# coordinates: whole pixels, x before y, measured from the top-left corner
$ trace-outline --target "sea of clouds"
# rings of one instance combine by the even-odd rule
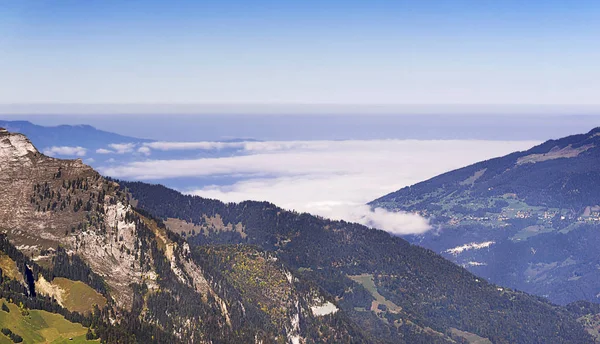
[[[429,222],[419,215],[401,212],[390,212],[380,208],[371,209],[367,203],[386,194],[427,179],[444,172],[515,151],[527,149],[540,142],[523,141],[441,140],[346,140],[342,141],[298,141],[186,142],[116,143],[103,150],[104,155],[133,153],[138,157],[136,161],[115,164],[108,158],[107,164],[97,167],[102,174],[122,179],[137,180],[168,184],[170,180],[181,178],[192,180],[185,188],[179,188],[185,193],[232,202],[247,200],[269,201],[288,209],[306,212],[330,218],[356,222],[384,230],[397,235],[422,233],[432,228]],[[235,176],[235,182],[216,185],[200,185],[193,183],[194,177],[207,177],[211,176]],[[168,159],[153,159],[153,153],[182,152],[189,151],[189,157]],[[197,157],[197,151],[218,151],[218,156]]]

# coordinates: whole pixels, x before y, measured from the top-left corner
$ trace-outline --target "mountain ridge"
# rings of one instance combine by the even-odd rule
[[[598,214],[600,202],[600,126],[585,133],[547,141],[528,150],[476,163],[432,178],[381,197],[368,204],[374,207],[380,207],[393,211],[416,212],[429,219],[435,229],[423,235],[406,237],[409,241],[428,247],[490,281],[547,297],[554,302],[565,304],[582,299],[597,303],[600,287],[596,270],[593,266],[597,260],[590,248],[599,240],[594,234],[600,223]],[[458,249],[466,246],[475,247],[489,242],[484,249]]]
[[[499,343],[527,342],[589,343],[594,341],[577,320],[588,307],[579,307],[577,313],[524,293],[490,284],[429,250],[418,247],[385,232],[342,221],[332,221],[310,215],[287,211],[267,202],[224,203],[185,195],[161,186],[107,179],[79,160],[61,160],[40,154],[24,135],[1,131],[0,140],[0,229],[7,238],[0,250],[12,260],[21,273],[1,272],[0,293],[22,301],[26,308],[58,312],[88,328],[103,341],[120,343],[147,342],[225,343],[229,342],[298,343],[461,343],[472,337]],[[108,303],[101,309],[96,305],[87,315],[66,311],[42,285],[58,285],[65,280],[84,283],[104,296]],[[183,222],[189,226],[182,229],[168,227]]]
[[[260,309],[238,290],[246,285],[234,277],[218,279],[206,272],[216,270],[209,265],[215,263],[192,251],[186,242],[149,214],[134,209],[117,183],[105,179],[80,160],[64,160],[48,157],[38,152],[25,136],[0,130],[0,188],[3,196],[0,200],[0,229],[9,240],[4,251],[22,270],[21,277],[3,275],[2,290],[12,297],[25,301],[27,306],[63,312],[53,301],[60,296],[51,291],[61,277],[85,283],[101,292],[108,301],[104,309],[96,309],[90,314],[72,318],[93,328],[104,342],[190,342],[195,343],[237,341],[241,342],[280,341],[292,343],[311,343],[318,339],[325,342],[366,342],[365,336],[338,312],[314,315],[312,308],[335,300],[317,288],[303,285],[301,280],[282,278],[283,284],[264,286],[265,295],[255,292],[266,304]],[[294,276],[291,272],[273,262],[257,260],[254,265],[255,269],[269,269],[273,276]],[[285,294],[287,302],[297,303],[296,307],[282,308],[282,304],[273,301],[275,289]],[[66,264],[65,269],[58,269],[57,264]]]
[[[0,126],[11,132],[23,134],[36,143],[42,149],[56,145],[60,138],[60,146],[88,146],[94,148],[101,148],[111,143],[132,142],[152,142],[153,140],[122,135],[111,132],[98,129],[90,125],[83,124],[75,125],[66,125],[46,126],[38,125],[28,121],[22,120],[0,120]]]
[[[132,196],[137,206],[152,213],[176,227],[183,221],[188,223],[183,232],[192,246],[223,244],[245,244],[256,245],[268,251],[274,251],[294,270],[313,280],[337,299],[340,306],[360,326],[376,333],[376,338],[386,343],[399,342],[444,342],[457,339],[451,333],[467,332],[495,342],[558,342],[565,340],[556,337],[544,339],[542,333],[528,334],[514,330],[519,326],[524,332],[548,326],[559,313],[561,327],[570,322],[569,316],[557,307],[537,298],[505,288],[489,284],[439,256],[432,251],[418,247],[388,233],[341,221],[332,221],[310,215],[283,210],[267,202],[224,203],[219,201],[184,195],[160,185],[118,181]],[[213,219],[217,217],[222,225],[215,227]],[[429,334],[426,340],[417,334]],[[593,342],[589,337],[581,342]],[[544,333],[555,332],[547,328]]]

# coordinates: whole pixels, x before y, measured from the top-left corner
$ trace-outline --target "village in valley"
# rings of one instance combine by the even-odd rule
[[[478,199],[464,199],[463,202],[451,204],[435,204],[433,208],[415,210],[415,213],[430,219],[432,223],[451,227],[472,224],[478,224],[486,226],[503,227],[518,223],[522,230],[520,234],[514,236],[512,240],[522,240],[530,236],[556,230],[564,232],[570,231],[583,224],[600,225],[600,205],[587,206],[582,210],[550,208],[537,206],[531,206],[520,200],[511,194],[498,199],[484,200],[481,205]],[[509,204],[499,209],[492,209],[489,205],[501,200]]]

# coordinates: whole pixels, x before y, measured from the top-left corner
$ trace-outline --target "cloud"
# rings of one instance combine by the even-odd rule
[[[464,140],[444,141],[392,140],[370,141],[338,141],[244,142],[243,155],[213,158],[170,160],[149,160],[99,168],[102,173],[118,178],[144,180],[159,180],[184,177],[203,177],[221,175],[236,176],[243,179],[233,184],[207,186],[186,190],[192,194],[219,199],[224,201],[267,200],[285,208],[308,212],[330,218],[357,222],[385,230],[394,234],[422,233],[430,228],[426,220],[415,214],[391,213],[381,209],[370,209],[366,203],[388,193],[448,171],[482,160],[531,147],[539,142],[509,141],[470,141]]]
[[[193,142],[168,142],[160,141],[158,142],[144,143],[142,146],[157,150],[165,151],[182,150],[212,150],[216,149],[237,148],[244,148],[244,142],[213,142],[209,141]]]
[[[451,169],[461,167],[474,162],[528,147],[538,142],[518,141],[471,141],[467,140],[429,141],[407,140],[382,140],[378,141],[337,141],[309,142],[285,150],[280,143],[255,145],[252,149],[257,150],[257,154],[212,158],[168,160],[151,160],[134,162],[109,168],[102,169],[103,173],[116,177],[149,180],[155,180],[169,178],[220,175],[234,175],[263,176],[268,175],[285,176],[308,175],[338,175],[351,174],[370,175],[374,178],[380,178],[384,175],[395,180],[409,180],[413,182],[428,178]]]
[[[113,149],[117,154],[122,154],[129,153],[133,151],[136,145],[135,143],[112,143],[114,144],[109,144],[109,147]]]
[[[334,180],[329,176],[306,176],[252,179],[242,181],[232,185],[220,186],[209,186],[201,189],[191,190],[187,193],[209,198],[215,198],[227,202],[238,202],[249,199],[258,200],[267,200],[284,208],[313,214],[336,220],[346,220],[385,230],[393,234],[417,234],[422,233],[430,229],[428,221],[419,215],[406,213],[393,213],[381,208],[371,209],[366,203],[383,194],[392,191],[393,186],[384,187],[385,191],[378,191],[382,186],[377,184],[376,179],[357,175],[336,176]]]
[[[57,155],[72,156],[85,156],[87,152],[88,151],[84,148],[79,146],[75,147],[69,146],[52,146],[54,147],[49,147],[44,149],[43,153],[46,155],[53,156]]]
[[[95,159],[91,158],[89,158],[84,161],[84,162],[88,164],[96,162],[95,161]]]
[[[96,151],[97,154],[122,154],[129,153],[133,152],[137,144],[133,143],[112,143],[107,146],[112,149],[99,148]],[[143,149],[142,153],[147,150]],[[148,152],[149,154],[149,149]]]
[[[151,149],[149,147],[143,146],[137,150],[139,154],[140,153],[143,154],[147,156],[149,156],[151,153]]]
[[[270,153],[288,151],[292,150],[299,151],[314,151],[327,149],[333,145],[349,149],[356,145],[360,145],[363,149],[365,144],[370,145],[377,145],[384,143],[395,142],[396,140],[352,141],[354,140],[338,141],[318,140],[316,141],[252,141],[230,142],[201,141],[197,142],[172,142],[160,141],[148,143],[144,143],[142,146],[157,150],[165,151],[188,150],[211,150],[234,149],[241,150],[250,153]]]
[[[316,214],[333,219],[360,223],[367,226],[384,230],[394,235],[421,234],[431,229],[431,227],[428,220],[416,214],[404,212],[391,212],[381,208],[372,209],[366,205],[349,205],[337,207],[330,212],[322,211],[315,211]]]

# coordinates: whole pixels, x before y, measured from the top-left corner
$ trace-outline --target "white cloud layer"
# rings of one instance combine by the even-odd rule
[[[145,155],[148,156],[151,154],[151,149],[149,147],[143,146],[139,148],[138,148],[137,152]]]
[[[150,160],[100,168],[101,172],[109,176],[131,179],[156,180],[180,177],[227,175],[241,176],[246,179],[231,185],[210,186],[188,191],[193,194],[227,201],[258,200],[267,200],[285,208],[308,212],[330,218],[357,222],[385,230],[395,234],[421,233],[429,229],[428,221],[414,214],[390,213],[382,209],[371,210],[365,203],[405,186],[427,179],[444,172],[482,160],[531,147],[539,142],[511,141],[471,141],[465,140],[443,141],[393,140],[376,140],[372,141],[307,141],[222,143],[236,145],[244,150],[245,155],[229,157],[177,160]],[[205,143],[192,143],[200,148]],[[168,148],[182,146],[178,143]]]
[[[113,149],[117,154],[123,154],[132,152],[136,146],[136,144],[134,143],[112,143],[114,144],[109,144],[109,147]]]
[[[422,233],[430,229],[429,225],[427,220],[415,214],[401,213],[392,213],[380,208],[372,210],[366,203],[384,194],[373,191],[382,188],[375,183],[373,179],[356,175],[324,176],[309,176],[251,179],[227,186],[211,186],[191,191],[188,193],[209,198],[215,198],[227,202],[238,202],[249,199],[258,200],[268,200],[284,208],[307,212],[336,220],[344,220],[363,224],[388,231],[394,234],[411,234]]]
[[[88,151],[84,148],[79,146],[75,147],[69,146],[54,146],[43,149],[43,153],[46,155],[51,156],[61,155],[66,156],[85,156]]]
[[[192,142],[171,142],[159,141],[157,142],[144,143],[143,146],[149,148],[147,149],[152,149],[164,151],[183,150],[209,150],[231,148],[243,148],[245,143],[246,142],[214,142],[210,141]]]
[[[97,149],[96,152],[98,154],[111,154],[115,152],[112,151],[107,149],[101,148],[99,149]]]

